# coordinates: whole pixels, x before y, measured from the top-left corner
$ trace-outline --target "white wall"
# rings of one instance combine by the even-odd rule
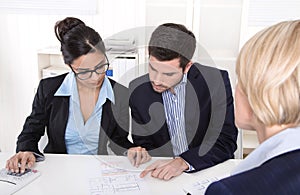
[[[204,64],[217,67],[228,71],[233,89],[235,86],[236,81],[235,78],[235,60],[239,50],[240,33],[241,25],[241,19],[243,0],[199,0],[197,9],[199,9],[199,13],[194,16],[193,31],[198,34],[199,51],[195,56],[197,60]],[[195,10],[194,13],[198,13]]]
[[[37,74],[36,49],[42,46],[42,43],[48,44],[52,36],[48,36],[53,30],[48,29],[47,25],[44,25],[47,18],[43,17],[40,19],[33,15],[16,15],[2,14],[0,17],[1,25],[0,38],[1,42],[0,49],[0,92],[1,96],[0,107],[1,107],[0,114],[0,146],[3,151],[12,151],[15,147],[16,136],[21,129],[25,118],[29,113],[34,93],[34,86],[36,86],[37,80]]]
[[[145,10],[144,2],[139,0],[98,0],[98,14],[93,16],[85,15],[57,15],[53,14],[49,15],[16,14],[4,13],[0,13],[0,22],[1,26],[0,35],[0,110],[0,149],[3,151],[14,152],[17,135],[21,132],[25,118],[31,113],[31,107],[34,95],[34,88],[38,86],[37,61],[37,51],[38,49],[59,44],[54,34],[54,25],[56,21],[61,20],[68,16],[73,16],[78,17],[84,21],[88,25],[94,28],[100,33],[103,38],[110,36],[122,30],[139,26],[144,26],[144,16]]]

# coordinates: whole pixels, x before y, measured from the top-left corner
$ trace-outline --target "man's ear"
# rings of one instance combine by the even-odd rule
[[[193,62],[191,60],[186,66],[183,72],[186,73],[187,73],[193,64]]]

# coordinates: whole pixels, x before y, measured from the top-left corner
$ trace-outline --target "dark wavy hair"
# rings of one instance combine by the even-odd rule
[[[156,58],[161,61],[165,61],[172,60],[176,58],[180,58],[180,67],[184,70],[189,61],[191,60],[195,51],[196,46],[196,42],[194,34],[185,27],[184,25],[172,23],[166,23],[157,27],[152,34],[149,43],[148,50],[150,55]]]
[[[68,17],[63,20],[56,22],[54,28],[56,37],[60,41],[61,45],[61,50],[65,64],[71,65],[75,59],[81,56],[98,51],[100,51],[105,55],[105,47],[102,39],[98,32],[91,28],[86,26],[84,22],[77,18],[72,17]]]

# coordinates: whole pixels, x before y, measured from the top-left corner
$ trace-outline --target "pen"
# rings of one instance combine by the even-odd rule
[[[191,193],[190,193],[184,189],[183,190],[185,194],[186,192],[186,195],[191,195]]]

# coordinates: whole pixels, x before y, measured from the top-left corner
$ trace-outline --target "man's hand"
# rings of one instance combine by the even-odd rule
[[[183,173],[182,172],[188,169],[189,167],[183,159],[179,157],[180,158],[177,158],[169,160],[160,160],[155,162],[147,167],[140,175],[141,178],[145,177],[150,171],[152,177],[164,180],[170,180],[170,179],[179,175]]]
[[[28,168],[31,168],[34,164],[36,160],[35,156],[34,156],[33,152],[19,152],[13,156],[8,160],[7,159],[6,166],[6,170],[9,171],[18,173],[20,169],[20,171],[22,174],[25,170],[25,166],[27,165]]]
[[[151,156],[149,154],[146,150],[146,149],[139,146],[140,147],[133,147],[127,150],[127,156],[129,160],[133,166],[137,167],[141,164],[145,163],[151,160]]]

